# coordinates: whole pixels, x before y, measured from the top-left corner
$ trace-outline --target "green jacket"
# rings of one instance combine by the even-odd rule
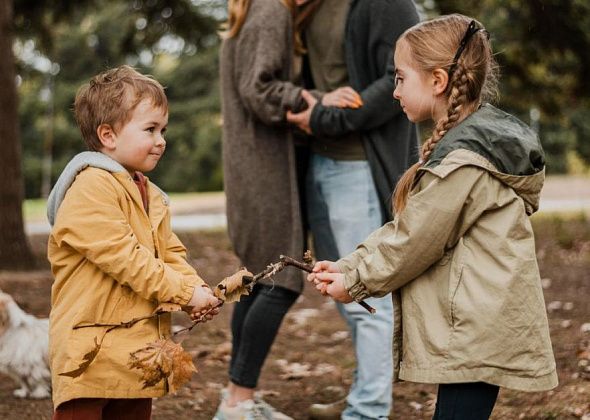
[[[402,351],[398,361],[399,377],[404,380],[429,383],[452,383],[481,381],[509,388],[528,391],[549,390],[557,385],[556,368],[549,335],[548,323],[535,253],[534,236],[528,216],[538,209],[539,197],[544,179],[544,160],[542,148],[535,134],[522,122],[490,105],[485,105],[447,133],[439,143],[428,163],[421,169],[418,183],[413,189],[406,208],[396,219],[375,232],[353,253],[337,262],[345,277],[345,286],[356,301],[372,296],[382,296],[396,289],[401,300],[401,342],[396,345]]]

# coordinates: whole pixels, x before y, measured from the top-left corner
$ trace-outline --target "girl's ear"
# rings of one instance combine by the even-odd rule
[[[116,134],[111,125],[107,124],[102,124],[98,126],[96,131],[98,138],[105,149],[109,150],[113,150],[116,148],[116,144],[115,140],[116,138]]]
[[[447,72],[442,69],[435,69],[432,74],[433,92],[436,96],[442,94],[446,91],[448,84],[449,80],[449,76]]]

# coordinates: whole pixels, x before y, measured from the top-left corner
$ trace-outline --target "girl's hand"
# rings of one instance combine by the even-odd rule
[[[323,96],[321,101],[322,105],[335,107],[342,108],[351,108],[356,109],[362,106],[363,104],[361,97],[355,90],[348,86],[346,87],[340,87],[333,91],[328,93]]]
[[[324,260],[325,261],[320,261],[315,264],[313,268],[311,273],[307,277],[307,281],[315,283],[315,274],[321,272],[336,273],[340,273],[340,269],[338,267],[335,262]]]
[[[314,284],[316,284],[316,288],[324,295],[329,295],[335,300],[344,303],[351,303],[353,300],[344,286],[344,274],[340,273],[319,272],[315,276]]]

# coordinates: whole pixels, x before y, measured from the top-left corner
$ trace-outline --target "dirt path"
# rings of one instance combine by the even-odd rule
[[[590,418],[590,381],[580,377],[577,353],[582,340],[590,340],[590,334],[584,335],[581,331],[582,324],[590,322],[590,227],[587,219],[564,220],[547,218],[536,222],[538,255],[544,281],[546,302],[554,309],[548,313],[560,381],[559,387],[550,392],[530,393],[502,390],[492,418],[496,420],[521,420]],[[307,406],[313,402],[327,402],[343,396],[350,385],[354,363],[351,341],[346,327],[331,301],[319,295],[308,286],[303,295],[288,314],[263,371],[260,387],[269,402],[296,419],[307,419]],[[230,346],[229,321],[232,309],[229,304],[216,319],[193,330],[182,344],[193,356],[199,371],[188,385],[177,393],[154,401],[154,420],[190,419],[195,420],[211,419],[218,403],[219,391],[226,383]],[[180,235],[190,250],[191,262],[212,285],[236,269],[240,265],[232,253],[224,230]],[[0,288],[12,295],[25,310],[39,316],[48,316],[51,276],[47,269],[23,273],[0,272]],[[431,417],[435,399],[436,386],[401,383],[394,386],[394,409],[391,419],[427,419]],[[51,405],[48,400],[36,401],[14,399],[11,394],[16,385],[8,378],[0,376],[0,419],[15,420],[42,420],[51,418]],[[30,239],[40,257],[44,254],[46,237],[37,236]],[[181,315],[175,318],[175,324],[184,325],[188,320]]]

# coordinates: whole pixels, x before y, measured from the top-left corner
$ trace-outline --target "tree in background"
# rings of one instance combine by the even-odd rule
[[[456,13],[472,16],[483,22],[490,33],[501,69],[501,105],[538,128],[547,156],[547,165],[549,173],[561,173],[567,171],[572,159],[582,161],[586,167],[590,164],[590,148],[588,144],[590,113],[590,16],[590,3],[586,0],[530,0],[525,2],[518,0],[417,0],[430,15]]]
[[[2,152],[0,158],[0,268],[21,268],[33,265],[33,257],[24,233],[21,206],[23,195],[23,181],[20,163],[21,159],[21,150],[19,141],[17,105],[16,78],[12,48],[12,2],[3,0],[0,3],[0,50],[3,57],[0,57],[0,108],[0,141],[2,145]]]
[[[4,151],[0,156],[1,179],[0,184],[0,263],[0,269],[28,268],[33,266],[33,259],[25,236],[22,215],[23,185],[21,160],[25,169],[27,196],[40,196],[44,157],[49,153],[55,163],[52,170],[53,177],[60,172],[68,159],[83,148],[70,111],[76,88],[102,69],[125,63],[138,65],[143,72],[154,67],[152,49],[167,41],[182,40],[182,52],[192,53],[216,44],[211,35],[215,33],[217,20],[207,12],[216,12],[217,1],[202,1],[199,9],[189,0],[82,1],[62,0],[0,0],[0,53],[5,56],[0,58],[0,120],[0,138]],[[18,55],[19,92],[22,98],[20,109],[24,150],[24,160],[20,156],[21,146],[14,68],[13,45]],[[48,127],[52,135],[48,139]]]

